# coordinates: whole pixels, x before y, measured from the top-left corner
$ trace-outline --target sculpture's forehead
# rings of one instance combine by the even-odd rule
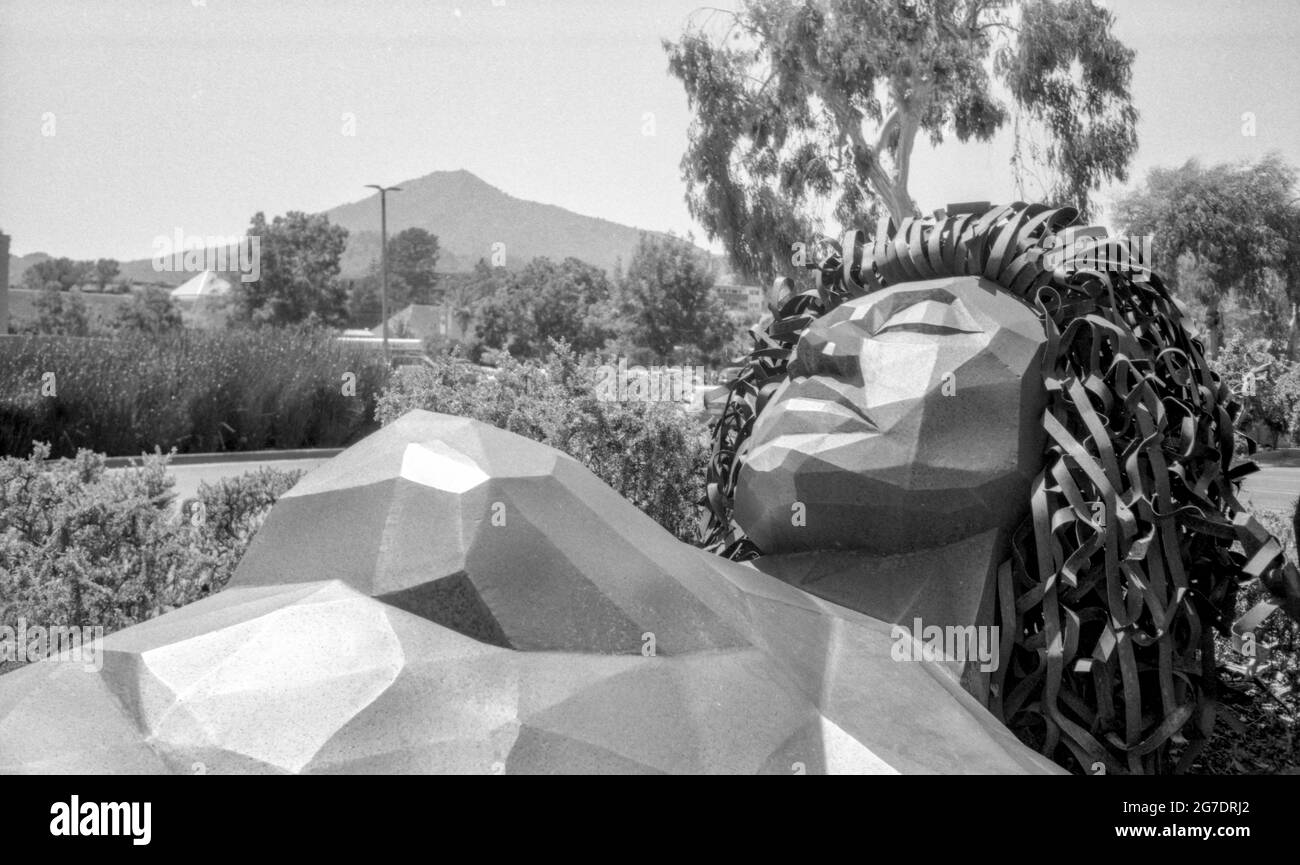
[[[901,283],[846,302],[815,322],[814,326],[829,327],[848,321],[859,322],[867,332],[873,332],[894,315],[903,310],[925,304],[932,308],[945,307],[944,319],[962,330],[991,333],[1003,328],[1019,331],[1028,337],[1042,337],[1042,330],[1037,315],[1027,304],[992,281],[976,276],[959,276]]]

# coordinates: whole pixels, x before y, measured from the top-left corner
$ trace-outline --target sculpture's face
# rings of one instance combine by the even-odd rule
[[[942,545],[993,528],[1012,528],[1027,510],[1030,482],[1042,466],[1044,439],[1041,418],[1046,402],[1040,367],[1046,334],[1033,309],[990,281],[968,276],[900,284],[845,303],[814,322],[797,344],[788,375],[754,425],[735,492],[735,519],[764,553],[857,548],[884,554]]]

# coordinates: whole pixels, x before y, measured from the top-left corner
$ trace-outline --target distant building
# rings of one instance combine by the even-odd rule
[[[723,303],[729,311],[748,321],[757,321],[763,312],[763,291],[758,287],[726,283],[716,283],[714,287],[714,293]]]
[[[0,336],[7,334],[9,321],[9,259],[10,237],[0,232]]]
[[[388,321],[390,337],[404,337],[424,340],[431,353],[453,343],[466,341],[466,334],[459,326],[449,307],[441,305],[411,304],[390,317]],[[382,336],[383,328],[381,323],[369,331],[376,336]]]
[[[169,289],[170,296],[179,308],[186,326],[201,329],[221,329],[226,326],[230,313],[224,300],[230,296],[233,284],[212,270],[204,270],[179,286]]]
[[[181,285],[171,290],[170,294],[173,300],[182,301],[195,301],[203,297],[228,294],[232,288],[231,283],[210,270],[205,270]]]
[[[381,351],[383,346],[382,336],[377,336],[369,331],[362,329],[350,329],[344,331],[336,338],[338,342],[348,345],[358,345],[370,350]],[[425,348],[422,340],[414,338],[395,338],[390,336],[388,343],[389,351],[395,357],[402,357],[419,358],[424,356]]]

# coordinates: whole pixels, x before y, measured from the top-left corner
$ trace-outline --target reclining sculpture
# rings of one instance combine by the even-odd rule
[[[102,672],[46,660],[0,678],[0,772],[984,772],[1060,772],[1062,767],[1136,772],[1168,768],[1172,745],[1186,763],[1208,730],[1214,660],[1208,634],[1226,612],[1239,575],[1258,576],[1273,588],[1297,578],[1271,538],[1234,513],[1230,392],[1207,368],[1157,276],[1041,267],[1044,254],[1070,233],[1071,209],[977,207],[880,230],[872,247],[854,232],[822,265],[819,286],[797,294],[787,283],[716,428],[708,501],[712,518],[704,550],[679,542],[572,459],[547,447],[468,419],[413,411],[309,474],[276,504],[224,592],[104,639]],[[965,633],[997,627],[997,668],[917,650],[918,624]]]

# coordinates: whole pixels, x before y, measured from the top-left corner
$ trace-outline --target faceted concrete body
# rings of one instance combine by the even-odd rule
[[[0,772],[381,772],[534,773],[538,772],[771,773],[1054,772],[1056,767],[1020,744],[936,662],[894,660],[897,642],[887,624],[819,599],[755,569],[715,558],[678,542],[570,458],[540,444],[464,419],[414,411],[311,473],[277,504],[226,591],[103,640],[103,671],[86,673],[82,664],[48,660],[0,677]]]

